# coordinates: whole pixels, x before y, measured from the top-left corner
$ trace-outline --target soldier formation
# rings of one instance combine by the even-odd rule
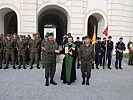
[[[42,68],[45,68],[45,77],[46,81],[45,85],[49,87],[49,83],[57,86],[57,83],[53,81],[56,70],[56,55],[60,55],[60,58],[63,59],[62,69],[61,76],[61,80],[63,80],[63,83],[66,84],[71,85],[76,79],[76,67],[81,69],[82,76],[83,80],[82,85],[87,84],[85,85],[89,85],[89,80],[91,76],[91,69],[94,69],[94,65],[96,65],[96,69],[99,69],[99,66],[103,66],[103,69],[105,69],[105,65],[107,64],[107,68],[111,70],[111,63],[112,55],[114,44],[111,36],[109,36],[107,41],[104,37],[102,42],[100,37],[96,37],[96,43],[92,46],[91,39],[87,36],[83,37],[81,42],[78,36],[76,41],[74,42],[72,37],[70,33],[65,37],[64,38],[62,45],[62,50],[60,50],[59,51],[57,42],[54,41],[54,38],[53,33],[47,33],[44,39],[42,40],[39,34],[33,34],[32,37],[29,35],[26,37],[25,35],[21,35],[19,36],[14,33],[12,36],[11,34],[5,35],[1,35],[0,38],[0,69],[8,69],[10,63],[13,67],[13,69],[21,69],[21,68],[25,69],[28,67],[25,65],[30,65],[30,69],[32,69],[35,67],[39,69],[40,69],[40,60],[42,63]],[[115,68],[118,69],[122,69],[122,63],[123,53],[126,49],[126,47],[124,43],[123,42],[123,38],[121,37],[115,46],[116,54]],[[133,65],[133,42],[130,41],[127,46],[129,51],[129,65]],[[76,60],[77,62],[77,67],[76,64]],[[50,82],[49,82],[49,78],[50,78]]]

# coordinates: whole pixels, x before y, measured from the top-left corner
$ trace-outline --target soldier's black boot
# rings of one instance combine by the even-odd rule
[[[18,69],[21,69],[21,65],[20,66],[19,64]]]
[[[30,69],[33,69],[33,65],[31,65]]]
[[[82,85],[85,85],[85,78],[83,78]]]
[[[131,65],[131,61],[128,61],[128,65]]]
[[[2,65],[0,65],[0,69],[2,69]]]
[[[16,69],[15,65],[13,65],[13,69]]]
[[[40,69],[39,64],[37,64],[37,69]]]
[[[45,86],[49,86],[49,79],[47,77],[46,80]]]
[[[94,69],[94,64],[92,64],[92,69]]]
[[[27,66],[23,65],[23,69],[26,69],[26,67]]]
[[[8,69],[9,68],[7,64],[4,69]]]
[[[87,85],[91,85],[89,83],[89,79],[87,77],[86,84]]]
[[[42,68],[45,69],[45,68],[44,64]]]
[[[98,65],[96,65],[96,69],[99,69]]]
[[[57,85],[57,83],[53,81],[53,77],[52,79],[51,77],[50,84]]]
[[[108,68],[108,69],[112,69],[109,65]]]

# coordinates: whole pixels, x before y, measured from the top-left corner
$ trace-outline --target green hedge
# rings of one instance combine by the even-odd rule
[[[123,55],[124,58],[129,58],[129,53],[126,53],[124,54]]]

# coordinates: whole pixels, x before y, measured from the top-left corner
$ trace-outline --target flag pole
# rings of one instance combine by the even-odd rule
[[[94,25],[94,31],[92,39],[92,43],[94,46],[94,57],[95,55],[95,49],[96,37],[96,25]],[[94,65],[95,67],[95,62]]]
[[[105,55],[105,64],[104,68],[106,68],[107,68],[107,44],[108,46],[107,41],[109,40],[106,40],[105,48],[106,46]],[[104,31],[103,33],[106,37],[107,39],[108,37],[108,25],[107,27]],[[106,66],[106,67],[105,67],[105,66]]]

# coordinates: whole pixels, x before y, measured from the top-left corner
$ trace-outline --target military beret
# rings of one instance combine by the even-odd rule
[[[9,37],[12,35],[8,34],[5,36]]]
[[[90,39],[89,36],[85,36],[84,39]]]
[[[53,34],[52,32],[50,33],[46,33],[47,37],[50,36],[54,35]]]
[[[78,39],[79,39],[79,37],[75,38]]]
[[[112,38],[112,36],[107,37],[110,38]]]
[[[96,37],[97,40],[102,39],[100,37]]]
[[[123,37],[120,37],[120,39],[123,39]]]
[[[82,40],[84,40],[84,37],[82,37]]]
[[[33,34],[33,36],[36,36],[36,34]]]

